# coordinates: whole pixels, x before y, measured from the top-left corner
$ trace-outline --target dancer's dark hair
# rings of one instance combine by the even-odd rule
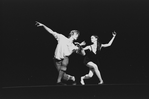
[[[101,48],[101,43],[99,41],[99,37],[96,35],[91,35],[94,36],[97,40],[97,50],[100,50]]]

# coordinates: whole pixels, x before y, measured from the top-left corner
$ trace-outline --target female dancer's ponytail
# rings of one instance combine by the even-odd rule
[[[99,37],[97,35],[93,35],[97,40],[97,49],[98,51],[101,50],[101,43],[99,41]]]

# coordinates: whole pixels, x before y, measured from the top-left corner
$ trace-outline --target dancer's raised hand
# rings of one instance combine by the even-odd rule
[[[114,32],[116,31],[112,32],[112,34],[115,38],[116,35],[116,32]]]
[[[41,23],[36,21],[36,24],[34,24],[38,26],[37,27],[41,26],[45,26]]]

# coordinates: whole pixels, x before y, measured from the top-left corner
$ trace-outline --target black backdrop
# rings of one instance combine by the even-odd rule
[[[39,21],[49,27],[53,30],[66,36],[67,36],[71,30],[76,29],[80,31],[80,36],[78,40],[80,42],[84,40],[90,45],[90,37],[93,33],[99,36],[99,40],[103,43],[108,43],[112,37],[112,33],[114,30],[118,33],[113,43],[110,47],[102,49],[99,57],[100,63],[99,70],[101,71],[104,82],[108,84],[129,84],[148,83],[148,69],[147,71],[148,63],[147,64],[148,56],[148,16],[148,1],[131,1],[102,0],[59,0],[15,0],[11,1],[7,0],[3,1],[0,2],[1,11],[0,16],[0,32],[1,52],[2,62],[0,62],[1,68],[2,86],[20,86],[33,85],[55,85],[58,74],[54,65],[53,60],[54,53],[57,42],[54,37],[41,27],[35,27],[35,21]],[[70,57],[70,63],[68,67],[68,73],[76,76],[79,82],[79,77],[87,73],[89,69],[83,65],[83,57],[73,53]]]

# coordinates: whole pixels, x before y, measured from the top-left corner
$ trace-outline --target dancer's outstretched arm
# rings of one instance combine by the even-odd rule
[[[116,34],[115,30],[114,32],[112,32],[113,37],[112,38],[109,42],[110,43],[105,44],[101,44],[101,47],[107,47],[111,46],[111,45],[113,42],[115,38]]]
[[[81,50],[82,54],[85,55],[86,55],[85,50],[91,50],[90,46],[87,46]]]
[[[43,24],[39,22],[36,21],[36,23],[37,27],[42,26],[51,34],[57,39],[57,38],[59,34],[60,33],[54,32],[54,31]]]

